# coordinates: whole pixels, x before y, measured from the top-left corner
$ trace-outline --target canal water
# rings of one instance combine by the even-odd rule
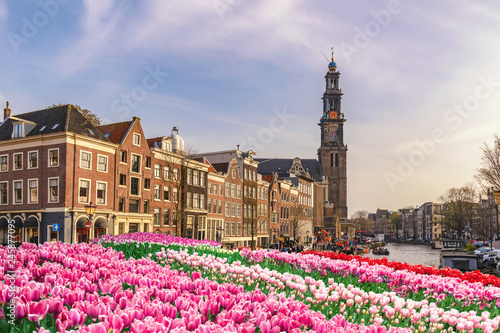
[[[405,262],[412,265],[422,265],[439,267],[440,250],[432,249],[430,245],[426,244],[416,244],[394,243],[386,243],[386,247],[389,251],[389,255],[385,256],[381,255],[376,255],[372,253],[362,255],[362,256],[377,259],[385,257],[390,261]]]

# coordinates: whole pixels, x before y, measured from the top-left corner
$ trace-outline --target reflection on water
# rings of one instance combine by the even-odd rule
[[[388,256],[378,255],[374,255],[373,253],[365,254],[362,256],[379,259],[386,257],[390,261],[405,262],[412,265],[417,265],[419,264],[429,266],[439,266],[439,262],[440,250],[433,250],[430,245],[416,244],[392,243],[386,243],[386,247],[389,251],[390,254]]]

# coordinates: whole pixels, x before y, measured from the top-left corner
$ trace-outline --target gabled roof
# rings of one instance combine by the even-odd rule
[[[115,123],[104,125],[102,125],[98,127],[103,134],[112,142],[116,144],[121,144],[124,138],[133,122],[134,121],[127,121],[123,122]]]
[[[17,122],[17,119],[25,120],[30,122],[36,124],[28,133],[25,133],[25,137],[64,132],[69,132],[89,137],[108,142],[110,142],[99,129],[93,125],[71,104],[65,105],[57,106],[46,109],[20,114],[13,115],[5,120],[0,126],[0,141],[12,139],[13,123]]]
[[[147,141],[149,148],[154,148],[154,144],[157,142],[161,142],[162,141],[164,137],[155,137],[157,138],[153,138],[147,139]]]
[[[294,159],[275,159],[260,158],[254,160],[259,162],[258,169],[258,173],[265,175],[271,174],[277,172],[279,178],[286,178],[290,176],[289,170],[290,170],[293,164]],[[305,171],[307,171],[313,180],[320,182],[322,181],[322,173],[321,166],[317,160],[313,159],[301,159],[301,163]]]

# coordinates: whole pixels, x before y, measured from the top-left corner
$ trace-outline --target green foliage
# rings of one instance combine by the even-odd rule
[[[81,108],[79,105],[73,104],[72,104],[74,108],[78,110],[90,123],[97,127],[101,125],[101,120],[97,115],[93,114],[90,110]],[[59,103],[58,105],[54,104],[46,108],[46,109],[59,106],[66,105],[66,104]]]

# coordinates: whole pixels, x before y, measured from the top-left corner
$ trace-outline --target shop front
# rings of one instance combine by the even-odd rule
[[[98,217],[95,222],[94,229],[94,237],[92,238],[99,238],[104,235],[113,233],[111,231],[111,225],[109,221],[102,217]]]
[[[82,216],[77,220],[76,227],[76,242],[79,243],[89,243],[90,239],[90,235],[91,223],[87,217],[83,216]]]

